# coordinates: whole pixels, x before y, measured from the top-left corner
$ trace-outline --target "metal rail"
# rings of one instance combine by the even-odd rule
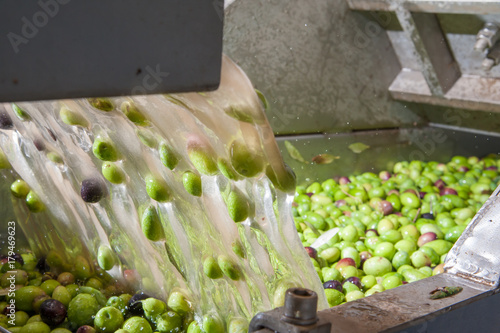
[[[351,9],[357,10],[374,11],[394,11],[397,6],[403,6],[408,10],[414,12],[439,13],[470,14],[476,14],[480,15],[487,14],[500,14],[500,4],[498,1],[490,0],[475,1],[471,0],[446,0],[442,1],[422,0],[348,0],[348,3]]]

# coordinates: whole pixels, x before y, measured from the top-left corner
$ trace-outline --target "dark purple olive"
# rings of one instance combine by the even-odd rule
[[[335,201],[335,203],[336,207],[340,207],[346,205],[347,205],[346,201],[342,199],[340,200]]]
[[[362,289],[362,287],[361,280],[357,277],[353,276],[344,280],[342,284],[349,282],[355,285],[360,289]]]
[[[439,190],[443,189],[446,185],[444,181],[440,179],[439,179],[434,183],[434,187],[435,185]]]
[[[386,216],[392,213],[393,211],[393,207],[391,202],[385,200],[381,200],[379,204],[380,206],[381,212]]]
[[[0,107],[0,129],[10,129],[13,127],[13,123],[11,118],[10,117],[3,108],[4,107]]]
[[[429,232],[422,234],[418,239],[417,243],[418,247],[422,247],[423,246],[427,243],[433,241],[437,239],[437,235],[433,232]]]
[[[403,216],[401,212],[395,212],[394,215],[401,216],[399,217]]]
[[[403,192],[405,193],[412,193],[416,195],[414,196],[419,196],[419,195],[416,190],[412,189],[408,189]]]
[[[498,170],[497,166],[490,166],[486,168],[484,169],[486,170]]]
[[[34,140],[33,141],[33,145],[34,143],[35,147],[38,151],[42,151],[45,150],[46,147],[44,141],[40,139],[36,139]]]
[[[368,259],[372,257],[372,254],[368,251],[363,251],[359,253],[360,257],[360,267],[363,267],[363,263]]]
[[[431,213],[423,213],[421,216],[421,218],[427,219],[434,220],[434,215]]]
[[[76,332],[77,333],[96,333],[96,331],[92,326],[84,325],[85,326],[80,326]]]
[[[142,305],[142,300],[144,300],[151,297],[151,296],[143,292],[140,292],[134,295],[130,299],[128,303],[128,307],[130,312],[135,315],[142,315],[144,312]]]
[[[20,263],[22,265],[24,265],[24,261],[22,257],[19,253],[14,253],[12,257],[11,258],[16,261]]]
[[[314,195],[314,193],[310,192],[309,192],[305,194],[309,197],[313,197],[311,196]]]
[[[350,179],[344,176],[343,176],[339,178],[339,184],[341,185],[345,185],[351,183],[351,181],[349,180]]]
[[[399,197],[399,193],[400,194],[398,190],[394,189],[392,189],[387,192],[387,196],[391,195],[392,194],[398,195]]]
[[[309,256],[310,257],[314,259],[318,258],[317,257],[317,250],[311,247],[305,247],[305,249]]]
[[[50,268],[45,259],[45,257],[43,257],[39,259],[35,267],[40,273],[44,273],[50,270]]]
[[[54,299],[48,299],[43,302],[40,307],[40,316],[43,322],[50,326],[56,326],[61,324],[65,320],[67,313],[66,307],[61,302]]]
[[[470,170],[468,167],[464,166],[459,166],[457,169],[458,172],[466,172]]]
[[[446,195],[458,195],[457,191],[455,189],[449,188],[443,188],[442,190],[441,188],[440,194],[441,196]]]
[[[384,181],[386,181],[391,178],[391,174],[387,171],[383,171],[379,173],[379,178]]]
[[[323,286],[324,288],[325,289],[335,289],[341,292],[342,292],[342,285],[339,281],[335,280],[331,280],[324,282]]]
[[[428,192],[424,192],[420,191],[419,194],[420,199],[423,199],[427,193]]]
[[[99,179],[95,178],[86,179],[82,182],[81,191],[81,196],[84,201],[90,203],[95,203],[100,201],[103,197],[105,193],[105,187],[103,183]]]

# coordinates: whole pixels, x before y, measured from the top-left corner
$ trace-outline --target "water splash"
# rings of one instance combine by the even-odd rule
[[[143,278],[139,287],[165,300],[172,291],[180,291],[190,302],[197,320],[208,314],[216,315],[228,322],[232,318],[250,318],[258,312],[282,305],[282,296],[288,286],[303,286],[316,290],[320,296],[319,308],[327,307],[319,279],[297,236],[291,213],[294,178],[284,164],[259,100],[245,74],[228,58],[224,56],[220,89],[215,92],[141,96],[88,100],[70,100],[18,103],[20,109],[6,104],[0,107],[0,112],[12,119],[13,127],[0,129],[0,145],[12,168],[0,170],[2,202],[12,197],[12,209],[18,223],[27,236],[30,247],[38,255],[47,255],[52,265],[62,270],[75,270],[82,261],[97,262],[99,248],[112,248],[117,263],[107,272],[120,281],[133,269]],[[25,201],[9,195],[7,185],[19,178],[23,179],[46,208],[35,214],[28,209]],[[228,262],[238,275],[213,279],[204,274],[203,264],[210,257],[222,266]],[[148,209],[160,220],[159,234],[146,238],[141,220]],[[202,196],[191,195],[183,184],[183,175],[188,170],[201,177]],[[82,182],[90,179],[102,191],[93,204],[82,200],[81,190]],[[116,169],[120,177],[111,182],[102,173],[103,161],[97,157],[112,160],[106,164]],[[166,191],[161,199],[147,186],[158,184]],[[103,151],[96,151],[96,141],[108,144]],[[112,102],[111,111],[104,111],[95,107],[105,108],[107,102]]]

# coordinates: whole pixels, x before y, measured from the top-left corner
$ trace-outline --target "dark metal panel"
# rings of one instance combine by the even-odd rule
[[[60,0],[20,1],[0,0],[0,101],[28,100],[158,93],[215,89],[219,84],[222,52],[223,1],[185,0],[109,0],[105,1],[93,0],[80,1]]]
[[[500,332],[500,315],[499,317],[496,310],[500,308],[500,294],[496,294],[492,296],[487,297],[463,307],[434,318],[430,320],[399,331],[402,333],[432,333],[455,332],[465,333],[488,332]]]

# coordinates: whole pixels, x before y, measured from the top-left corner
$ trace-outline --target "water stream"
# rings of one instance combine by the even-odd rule
[[[18,111],[10,104],[0,105],[0,114],[11,119],[13,124],[0,129],[0,146],[12,167],[0,170],[0,194],[4,219],[14,214],[17,225],[27,235],[29,246],[37,256],[46,256],[52,265],[62,270],[82,269],[79,265],[92,270],[100,252],[111,248],[116,264],[107,272],[120,281],[135,271],[142,277],[137,287],[165,300],[172,291],[180,291],[190,302],[197,320],[208,313],[228,321],[232,318],[249,319],[258,312],[282,305],[284,289],[291,286],[301,286],[322,291],[320,281],[297,235],[291,214],[294,186],[293,176],[284,164],[260,101],[246,75],[228,58],[224,56],[221,87],[215,92],[109,98],[113,110],[104,111],[94,107],[87,99],[17,103]],[[28,208],[25,200],[11,196],[9,186],[17,179],[23,179],[43,204],[43,208]],[[208,278],[202,266],[210,257],[217,261],[230,263],[236,271],[237,277]],[[201,177],[202,195],[189,194],[182,182],[186,170]],[[161,225],[147,239],[142,225],[146,211],[159,218]],[[122,171],[123,182],[114,184],[102,176],[104,163]],[[102,195],[87,203],[82,199],[81,186],[90,180]],[[102,155],[114,149],[116,156],[107,157],[111,164],[98,158],[95,153],[96,141],[109,144]],[[159,184],[164,196],[154,200],[146,187]],[[319,291],[321,309],[327,306],[323,293]],[[165,155],[171,164],[172,170],[165,165]],[[61,118],[61,109],[65,109],[66,115]]]

